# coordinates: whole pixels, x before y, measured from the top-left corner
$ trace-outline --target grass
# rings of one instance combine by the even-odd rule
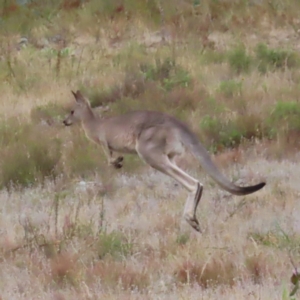
[[[251,62],[251,58],[246,52],[245,46],[241,45],[229,52],[228,57],[228,62],[230,66],[231,69],[235,72],[239,74],[240,73],[245,73],[249,71],[250,70]]]
[[[16,297],[52,299],[96,298],[111,299],[199,299],[246,299],[250,297],[265,299],[292,299],[297,296],[297,267],[299,263],[299,204],[298,198],[299,100],[298,1],[262,1],[258,3],[243,1],[141,1],[136,0],[114,1],[88,1],[56,0],[42,6],[37,1],[21,6],[6,0],[0,6],[0,90],[0,202],[1,300]],[[70,90],[82,89],[100,115],[108,116],[136,109],[149,109],[167,112],[187,122],[210,151],[214,160],[228,177],[240,184],[253,184],[266,179],[267,185],[261,192],[242,198],[233,197],[222,191],[187,156],[178,163],[191,174],[201,179],[205,189],[198,213],[203,235],[198,235],[181,219],[186,192],[169,178],[151,169],[134,156],[126,155],[123,169],[118,171],[108,167],[101,149],[87,140],[79,126],[65,128],[61,122],[74,101]]]

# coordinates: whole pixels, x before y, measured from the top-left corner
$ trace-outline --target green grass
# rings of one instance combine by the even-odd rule
[[[228,52],[228,62],[231,69],[238,74],[242,73],[246,73],[249,72],[251,66],[252,60],[251,56],[247,54],[247,52],[245,46],[241,45]]]
[[[126,241],[126,237],[123,236],[122,233],[114,232],[109,233],[103,232],[105,233],[100,233],[97,244],[98,258],[103,260],[105,256],[108,255],[116,259],[126,259],[126,256],[130,255],[132,251],[132,243]]]

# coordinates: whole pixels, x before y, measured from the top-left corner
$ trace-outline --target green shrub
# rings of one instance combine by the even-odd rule
[[[109,255],[115,258],[122,258],[128,256],[132,251],[132,244],[127,241],[127,240],[122,233],[113,231],[114,232],[108,233],[102,233],[99,235],[97,244],[98,256],[101,260],[102,259],[107,255]]]
[[[107,167],[107,162],[105,157],[100,147],[89,141],[87,139],[83,131],[79,130],[75,127],[69,129],[73,131],[72,137],[69,141],[68,147],[65,148],[64,172],[71,177],[76,176],[85,177],[95,172],[100,170],[103,166]]]
[[[144,79],[141,75],[131,71],[126,71],[124,77],[123,81],[121,83],[119,82],[108,89],[102,90],[91,88],[81,87],[80,89],[86,94],[90,101],[92,107],[96,107],[113,103],[117,102],[125,97],[129,97],[135,99],[146,90],[146,84]]]
[[[146,80],[149,80],[159,82],[163,89],[169,91],[177,86],[184,87],[188,87],[191,83],[191,77],[189,73],[176,63],[173,59],[168,58],[163,60],[156,60],[154,65],[141,64],[141,70],[144,74]]]
[[[21,187],[25,187],[33,185],[37,183],[43,183],[45,179],[49,177],[54,178],[63,173],[71,178],[75,176],[85,177],[88,176],[96,171],[100,171],[107,168],[107,162],[101,149],[92,143],[87,141],[83,132],[78,132],[78,126],[66,129],[62,127],[59,134],[66,135],[62,138],[67,141],[62,148],[62,139],[58,138],[58,132],[56,127],[39,124],[29,123],[23,120],[10,119],[0,124],[0,187],[10,188],[12,186]],[[62,120],[50,108],[56,109],[56,106],[49,105],[40,109],[33,110],[32,119],[35,121],[48,119],[44,116],[51,117],[57,122]],[[71,130],[71,136],[73,137],[68,136]]]
[[[260,43],[256,46],[255,52],[256,58],[258,65],[258,69],[261,73],[265,73],[269,71],[275,71],[276,69],[280,69],[285,67],[289,68],[298,67],[300,63],[300,56],[295,52],[285,50],[277,49],[272,49],[268,48],[266,44]]]
[[[213,50],[208,50],[203,53],[202,53],[201,57],[201,61],[208,64],[210,63],[214,63],[218,64],[223,63],[226,59],[226,54],[222,52],[220,52]]]
[[[57,169],[61,154],[61,144],[59,140],[51,136],[46,130],[44,131],[40,128],[36,129],[28,124],[15,124],[15,120],[10,120],[0,128],[0,134],[2,138],[0,141],[0,150],[1,160],[0,164],[1,168],[0,175],[0,186],[8,188],[12,186],[25,187],[29,186],[37,182],[43,182],[46,178],[57,176]]]
[[[218,140],[219,135],[222,125],[219,119],[218,119],[209,115],[205,115],[200,122],[200,127],[209,143],[212,144],[217,140]]]
[[[208,97],[204,99],[199,103],[201,111],[202,111],[206,114],[213,116],[218,116],[223,112],[227,109],[226,108],[224,104],[219,101],[214,97]]]
[[[51,125],[55,123],[61,123],[68,112],[64,107],[55,103],[49,103],[45,105],[41,105],[34,107],[31,111],[31,119],[34,123],[38,123],[45,122]]]
[[[268,127],[265,126],[259,116],[254,115],[250,115],[240,116],[230,120],[223,119],[219,116],[214,117],[207,115],[201,120],[200,125],[200,129],[204,138],[204,142],[211,150],[211,151],[215,152],[224,148],[237,146],[244,140],[250,140],[254,138],[261,138],[267,134],[268,134]]]
[[[228,53],[228,62],[229,64],[231,69],[235,72],[239,74],[241,73],[245,73],[249,72],[251,66],[252,60],[251,56],[248,55],[244,46],[240,45]]]
[[[167,58],[163,60],[156,60],[155,64],[140,64],[138,68],[134,67],[130,70],[128,66],[125,69],[124,77],[122,81],[104,90],[94,89],[95,88],[79,87],[88,97],[91,103],[92,107],[95,107],[109,104],[111,109],[122,113],[130,108],[133,109],[139,109],[144,108],[147,101],[148,93],[151,95],[151,106],[158,108],[157,107],[159,101],[153,104],[153,93],[160,98],[162,99],[169,93],[163,93],[162,90],[166,92],[183,89],[191,85],[192,82],[190,74],[172,60]]]
[[[272,117],[273,117],[277,120],[289,119],[290,118],[295,116],[298,117],[300,113],[300,103],[298,102],[288,102],[278,101],[272,113]]]
[[[190,239],[190,235],[185,233],[182,233],[178,235],[176,239],[176,243],[180,245],[184,245],[188,243]]]
[[[232,97],[236,95],[240,95],[242,90],[242,81],[229,80],[227,81],[222,81],[220,84],[218,91],[227,98],[228,98]]]
[[[299,251],[299,247],[300,237],[298,234],[292,233],[288,234],[282,230],[280,226],[277,223],[276,226],[270,230],[269,230],[265,232],[252,232],[248,234],[248,237],[252,238],[257,244],[269,247],[271,247],[279,249],[289,249],[289,250],[293,249],[297,251]]]
[[[23,127],[19,126],[19,124],[17,120],[13,119],[10,119],[6,121],[5,120],[1,120],[0,127],[0,149],[5,146],[9,145],[9,144],[18,140],[24,131],[26,131],[28,126]]]
[[[288,102],[278,101],[275,106],[275,107],[272,111],[268,120],[269,123],[272,127],[275,132],[277,129],[286,130],[300,130],[300,103],[298,102]]]

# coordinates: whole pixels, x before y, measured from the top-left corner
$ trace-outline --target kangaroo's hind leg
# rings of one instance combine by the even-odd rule
[[[136,149],[139,156],[148,164],[152,167],[167,175],[171,177],[184,186],[188,190],[189,194],[185,205],[184,212],[184,217],[187,222],[197,231],[201,232],[200,226],[196,216],[196,210],[200,200],[202,193],[203,186],[195,179],[186,173],[173,163],[170,160],[168,156],[163,152],[164,148],[161,143],[157,143],[152,141],[148,142],[147,141],[139,140]]]
[[[203,185],[198,181],[186,173],[175,164],[169,160],[169,168],[167,168],[167,171],[161,171],[170,176],[182,184],[189,192],[185,205],[183,215],[186,221],[197,231],[201,232],[200,226],[196,214],[197,208],[201,198],[203,190]]]

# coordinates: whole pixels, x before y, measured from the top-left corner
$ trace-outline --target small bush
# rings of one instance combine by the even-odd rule
[[[101,233],[98,238],[97,247],[98,255],[99,259],[103,259],[106,255],[110,255],[114,258],[122,258],[128,256],[132,251],[132,244],[128,242],[126,238],[120,232],[116,232],[114,231],[110,233]]]
[[[270,267],[275,263],[270,259],[270,255],[263,253],[258,253],[248,257],[245,259],[245,263],[246,269],[252,280],[255,284],[261,284],[265,276],[269,275],[269,271],[272,275],[272,270],[271,272]]]
[[[144,74],[146,80],[150,80],[159,82],[164,89],[168,91],[172,90],[175,86],[184,87],[188,87],[191,83],[191,77],[189,73],[180,66],[172,59],[167,58],[163,60],[156,60],[155,65],[149,65],[145,64],[141,65],[141,70]]]
[[[220,114],[226,110],[226,108],[224,104],[220,101],[213,97],[206,97],[199,103],[201,111],[202,111],[206,114],[210,115],[211,116],[220,116]]]
[[[124,77],[123,81],[121,83],[119,82],[113,86],[105,90],[101,91],[97,89],[92,89],[84,87],[81,87],[82,91],[86,94],[90,101],[92,107],[97,107],[117,102],[125,97],[129,97],[133,99],[137,98],[141,94],[146,90],[146,84],[144,78],[139,74],[135,72],[130,71],[126,71]]]
[[[222,63],[225,61],[226,61],[226,57],[225,53],[216,51],[214,50],[206,50],[201,56],[201,61],[208,64],[209,63],[213,63],[217,64]]]
[[[88,271],[87,276],[90,281],[95,281],[100,279],[104,287],[110,287],[114,289],[131,290],[135,291],[140,290],[145,290],[150,285],[150,281],[149,268],[142,268],[138,265],[135,265],[129,261],[115,261],[110,259],[107,259],[96,262]]]
[[[176,269],[174,273],[174,277],[179,283],[186,284],[196,283],[205,288],[212,287],[218,285],[232,285],[238,273],[234,261],[224,257],[224,255],[220,255],[220,259],[212,258],[206,265],[205,262],[187,261],[182,262]]]
[[[259,43],[255,50],[256,58],[258,65],[258,69],[261,73],[265,73],[269,71],[275,71],[276,69],[280,69],[285,67],[289,68],[298,67],[300,63],[300,59],[299,55],[295,52],[285,50],[277,49],[272,49],[268,48],[264,43]]]
[[[107,167],[107,162],[103,152],[100,147],[89,141],[87,139],[83,131],[75,127],[69,129],[73,132],[72,137],[69,141],[64,150],[65,151],[64,164],[64,172],[71,177],[76,176],[85,177],[96,171],[100,171],[103,166]]]
[[[175,88],[171,91],[169,93],[165,93],[162,99],[166,106],[166,111],[170,112],[170,110],[174,110],[173,114],[177,117],[185,120],[190,111],[196,109],[202,99],[207,96],[206,90],[196,91],[192,91],[189,89],[182,88],[178,87],[180,88]]]
[[[249,234],[249,238],[253,239],[257,244],[265,246],[277,248],[281,242],[282,241],[282,237],[278,236],[278,233],[271,231],[268,232],[263,234],[264,233],[254,232]]]
[[[1,146],[0,151],[1,158],[0,186],[9,188],[11,186],[25,187],[33,184],[37,182],[42,182],[48,177],[54,177],[57,175],[56,168],[59,162],[61,154],[61,144],[59,140],[50,136],[46,130],[35,129],[28,124],[14,124],[14,120],[9,120],[0,130],[3,134],[0,143]]]
[[[45,122],[49,125],[53,125],[55,123],[61,123],[67,112],[65,108],[64,107],[54,103],[49,103],[47,104],[42,106],[38,106],[32,109],[31,112],[31,120],[35,123],[41,123]]]
[[[131,70],[126,67],[123,81],[103,91],[81,87],[82,91],[87,95],[93,107],[101,106],[109,104],[111,109],[116,112],[123,113],[128,110],[141,109],[150,109],[150,106],[157,110],[162,109],[156,106],[159,105],[166,106],[169,102],[173,102],[172,106],[190,106],[190,102],[194,102],[193,96],[183,91],[186,87],[191,85],[191,78],[189,73],[170,59],[163,60],[157,60],[155,64],[140,64],[137,70],[135,66]],[[153,102],[154,98],[162,100],[160,101]],[[162,90],[166,92],[172,91],[174,93],[163,93]],[[170,99],[174,96],[176,99],[173,101]],[[185,95],[189,98],[188,100],[184,99]],[[179,96],[183,98],[179,102]]]
[[[273,129],[274,130],[278,129],[287,131],[290,130],[300,130],[300,103],[296,102],[288,102],[278,101],[270,115],[269,122]]]
[[[233,97],[234,96],[238,96],[241,94],[242,88],[242,81],[229,80],[227,81],[222,81],[219,87],[218,91],[227,98]]]
[[[221,129],[222,126],[221,121],[209,115],[205,115],[200,122],[200,128],[203,133],[205,142],[206,144],[211,145],[215,144],[216,142],[219,138],[219,133]]]
[[[249,72],[251,66],[252,60],[251,56],[248,55],[244,46],[239,46],[234,49],[228,53],[228,62],[230,66],[231,69],[235,72],[239,74],[241,73],[245,73]]]
[[[280,249],[292,249],[299,250],[299,247],[300,237],[298,234],[294,234],[294,233],[288,235],[280,229],[276,227],[276,228],[270,230],[266,232],[255,232],[249,233],[249,238],[254,239],[257,244],[262,245],[268,247]]]
[[[228,120],[224,120],[219,116],[212,117],[208,115],[203,117],[200,123],[200,127],[202,134],[204,138],[204,142],[214,153],[225,148],[229,148],[238,146],[243,140],[251,140],[254,138],[261,138],[269,133],[268,128],[262,121],[259,116],[253,115],[249,115],[239,116],[233,119]]]
[[[176,239],[176,243],[180,245],[184,245],[188,243],[190,239],[190,235],[185,233],[181,233],[183,234],[179,234]]]
[[[78,281],[80,278],[80,274],[76,257],[75,256],[70,254],[64,253],[65,254],[60,254],[55,256],[50,259],[50,266],[51,270],[50,275],[51,273],[51,278],[54,282],[60,286],[70,285],[75,286],[77,286]]]
[[[239,145],[243,138],[245,133],[243,128],[237,126],[237,123],[234,121],[223,121],[218,118],[214,118],[207,116],[201,121],[200,126],[202,131],[205,137],[206,142],[211,149],[215,152],[224,148],[230,147],[234,147]]]

